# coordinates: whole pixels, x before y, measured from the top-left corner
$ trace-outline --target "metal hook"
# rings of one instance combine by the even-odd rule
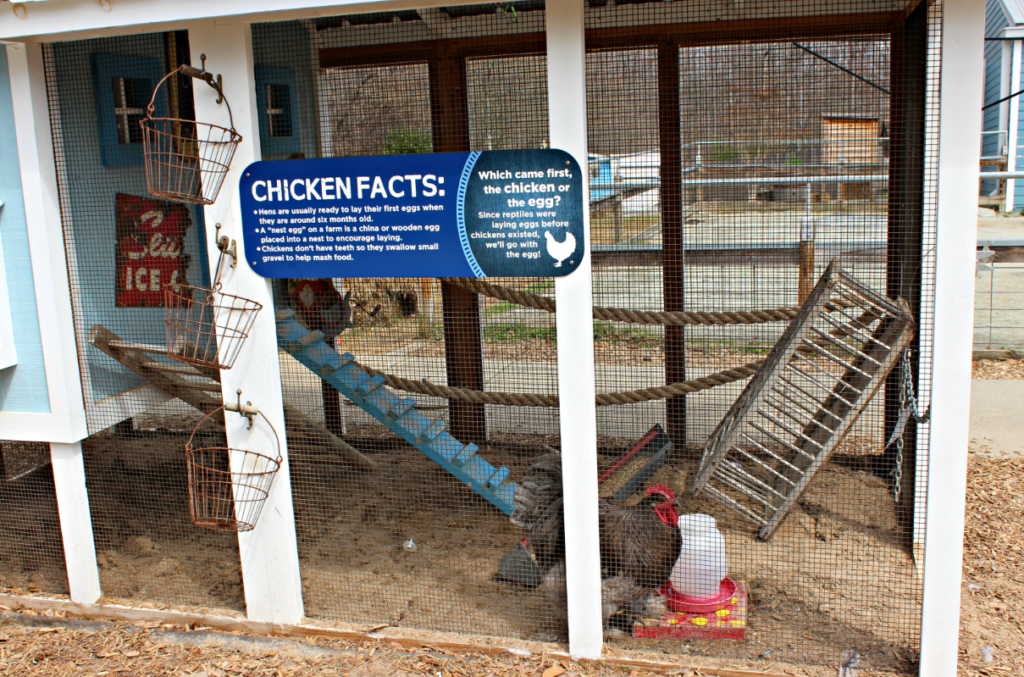
[[[237,404],[225,403],[224,408],[228,411],[238,413],[248,419],[248,429],[251,430],[253,426],[253,417],[260,413],[257,407],[253,406],[251,401],[247,401],[244,406],[241,402],[242,389],[237,389]]]
[[[232,257],[231,268],[235,268],[237,264],[237,246],[236,241],[225,236],[219,236],[222,225],[219,223],[215,224],[216,232],[215,236],[217,247],[222,253]]]
[[[218,92],[217,104],[223,103],[224,99],[222,81],[222,74],[217,74],[215,78],[213,74],[208,72],[205,67],[206,55],[204,53],[200,55],[201,63],[201,68],[198,74],[191,73],[187,73],[193,77],[197,77],[205,81],[210,86]]]

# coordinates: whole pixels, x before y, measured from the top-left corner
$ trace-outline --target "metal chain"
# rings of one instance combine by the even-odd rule
[[[908,421],[912,420],[916,423],[923,423],[928,421],[930,417],[930,408],[922,415],[919,410],[914,388],[908,349],[902,354],[900,368],[900,414],[887,447],[895,442],[896,448],[895,466],[891,472],[893,479],[893,493],[895,502],[898,503],[901,494],[903,455],[904,446],[903,431]]]

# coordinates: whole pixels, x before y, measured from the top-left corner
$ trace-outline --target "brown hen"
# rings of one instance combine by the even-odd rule
[[[598,499],[602,579],[602,609],[606,629],[614,616],[625,622],[660,614],[664,607],[664,599],[654,591],[666,582],[680,553],[681,543],[674,493],[666,485],[650,485],[644,499],[632,507],[607,498]],[[565,538],[563,520],[562,472],[560,454],[553,451],[534,460],[515,493],[512,522],[524,530],[542,574],[542,588],[551,599],[556,612],[565,614]]]

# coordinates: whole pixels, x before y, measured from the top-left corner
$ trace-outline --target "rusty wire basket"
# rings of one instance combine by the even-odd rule
[[[148,192],[152,195],[175,201],[205,205],[212,204],[216,199],[242,136],[234,129],[230,106],[223,94],[221,82],[205,71],[182,65],[164,77],[155,88],[147,109],[147,116],[141,120],[144,161]],[[223,101],[227,106],[231,123],[231,128],[179,118],[154,117],[156,96],[162,83],[178,72],[205,81],[220,94],[219,102]]]
[[[169,287],[165,289],[165,319],[168,357],[197,366],[218,369],[231,369],[262,305],[256,301],[221,292],[219,282],[213,290],[182,285],[176,290]]]
[[[209,437],[202,434],[197,442],[196,435],[207,420],[226,411],[225,405],[207,414],[198,424],[185,447],[191,520],[198,527],[225,532],[239,532],[250,531],[255,527],[281,464],[280,441],[275,429],[261,412],[253,410],[262,418],[273,433],[276,445],[273,456],[256,451],[232,448],[226,445],[205,445]]]

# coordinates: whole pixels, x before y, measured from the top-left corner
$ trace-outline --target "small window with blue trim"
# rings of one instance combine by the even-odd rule
[[[301,152],[302,148],[300,133],[296,126],[295,105],[295,76],[292,69],[256,66],[254,70],[261,150],[263,156],[285,156]]]
[[[140,122],[145,116],[154,88],[166,72],[162,59],[102,54],[92,54],[93,79],[99,143],[102,165],[109,167],[143,163],[142,134]],[[162,92],[154,102],[154,116],[164,117],[167,113],[166,95]]]

